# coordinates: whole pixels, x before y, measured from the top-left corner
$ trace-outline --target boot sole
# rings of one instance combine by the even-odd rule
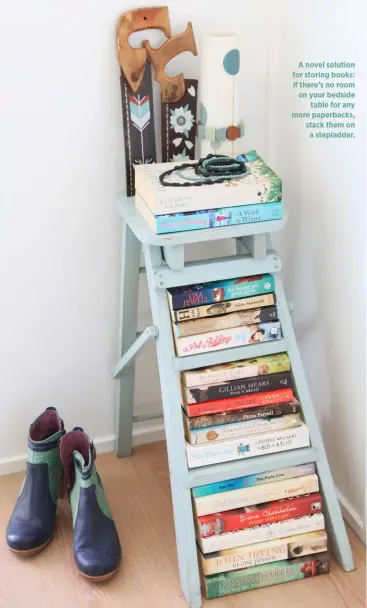
[[[35,555],[42,551],[51,541],[51,538],[46,541],[46,542],[39,546],[35,548],[26,550],[19,550],[9,547],[10,551],[21,556],[26,557],[30,557]]]
[[[117,569],[107,574],[100,576],[90,576],[80,571],[81,574],[86,578],[91,581],[96,582],[101,582],[106,581],[110,579],[115,575],[118,570],[118,567]]]

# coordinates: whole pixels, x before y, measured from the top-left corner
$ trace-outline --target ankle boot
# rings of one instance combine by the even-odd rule
[[[25,556],[35,554],[44,548],[52,538],[55,522],[58,492],[62,478],[62,468],[59,453],[59,440],[65,433],[63,421],[59,417],[55,408],[49,407],[37,418],[30,427],[28,442],[28,453],[26,473],[15,507],[9,521],[6,532],[7,544],[11,550]]]
[[[76,427],[61,439],[60,446],[60,455],[63,466],[66,489],[70,499],[73,519],[73,547],[75,563],[83,575],[97,582],[110,578],[118,569],[121,559],[121,549],[117,530],[108,505],[101,480],[96,470],[95,463],[96,454],[93,444],[81,428]]]

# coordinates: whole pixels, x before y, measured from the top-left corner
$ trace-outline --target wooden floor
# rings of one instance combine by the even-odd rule
[[[66,500],[59,502],[58,524],[55,538],[44,552],[33,558],[19,558],[9,551],[4,540],[5,529],[23,478],[22,474],[0,477],[0,585],[0,608],[184,608],[186,604],[179,587],[165,443],[161,442],[136,448],[131,458],[118,460],[112,453],[98,456],[97,463],[118,528],[124,552],[123,566],[115,578],[105,584],[92,584],[78,574],[73,562],[71,513]],[[365,548],[351,530],[350,535],[357,567],[354,573],[345,573],[333,562],[331,574],[312,579],[285,584],[203,603],[211,608],[365,608]]]

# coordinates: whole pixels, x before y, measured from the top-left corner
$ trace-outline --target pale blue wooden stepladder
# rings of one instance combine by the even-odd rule
[[[346,572],[354,569],[353,558],[317,420],[308,388],[280,276],[281,263],[277,254],[271,247],[270,234],[282,228],[286,220],[281,220],[165,235],[155,235],[135,209],[134,198],[127,198],[122,195],[118,198],[118,208],[123,220],[121,274],[121,317],[119,347],[120,359],[112,375],[119,380],[119,397],[117,411],[117,456],[122,457],[130,456],[132,447],[135,359],[145,344],[154,337],[156,342],[169,466],[181,588],[190,608],[199,608],[202,604],[191,496],[191,488],[206,484],[280,468],[315,462],[320,480],[328,531],[334,554]],[[247,358],[287,351],[290,359],[297,395],[302,407],[304,419],[310,429],[311,447],[198,468],[190,470],[187,465],[178,375],[182,371]],[[177,358],[175,353],[166,288],[258,274],[275,273],[276,297],[283,337],[279,340]],[[185,245],[200,242],[204,243],[222,239],[236,239],[236,256],[220,258],[184,263]],[[137,310],[139,275],[146,272],[154,326],[147,327],[142,333],[137,333]],[[145,265],[140,267],[141,247],[144,253]],[[161,413],[146,418],[160,417]]]

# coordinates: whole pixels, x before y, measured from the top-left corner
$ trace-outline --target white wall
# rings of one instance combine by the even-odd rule
[[[116,385],[111,379],[111,371],[116,362],[118,317],[120,222],[113,203],[114,195],[124,184],[123,136],[118,66],[115,56],[115,24],[120,12],[142,4],[136,1],[125,4],[115,0],[93,3],[84,0],[59,2],[18,0],[0,6],[0,62],[1,84],[0,106],[1,194],[0,219],[0,405],[3,416],[0,425],[0,473],[20,466],[19,457],[26,452],[26,436],[29,423],[47,405],[54,404],[59,408],[68,426],[81,425],[105,448],[110,446],[114,432]],[[169,3],[173,34],[184,31],[188,18],[192,20],[197,41],[204,32],[231,31],[243,34],[243,115],[247,122],[247,146],[264,148],[266,141],[266,63],[264,18],[266,2],[246,3],[239,9],[236,1],[227,2],[227,11],[218,2],[217,6],[191,1]],[[138,362],[138,374],[145,379],[137,384],[136,407],[137,414],[161,408],[154,350],[152,345]],[[171,62],[168,72],[173,74],[183,69],[188,77],[199,76],[199,59],[186,53]],[[139,305],[141,326],[149,322],[146,288],[143,284]],[[258,44],[260,51],[247,60],[245,50]],[[160,43],[163,37],[151,31],[153,42]],[[156,103],[159,99],[159,88],[155,86]]]
[[[283,275],[288,296],[294,305],[293,317],[306,371],[335,481],[348,519],[361,534],[365,534],[365,452],[366,430],[365,357],[366,313],[365,290],[366,192],[365,53],[362,48],[363,23],[361,3],[352,1],[346,7],[330,0],[312,0],[307,5],[307,11],[300,13],[300,4],[291,0],[279,0],[277,20],[273,25],[279,36],[280,43],[269,56],[269,159],[284,178],[284,200],[290,215],[287,229],[279,236],[279,247],[284,263]],[[354,61],[357,65],[357,135],[355,140],[311,140],[302,124],[291,119],[291,113],[306,109],[297,99],[292,84],[292,72],[300,61]]]

